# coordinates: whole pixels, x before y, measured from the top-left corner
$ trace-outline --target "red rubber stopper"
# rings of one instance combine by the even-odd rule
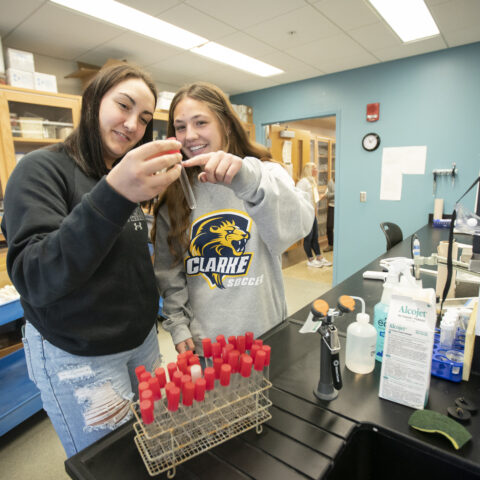
[[[213,390],[214,386],[215,376],[215,369],[212,367],[206,367],[204,371],[204,376],[206,383],[206,390],[210,391]]]
[[[176,411],[178,408],[180,397],[180,390],[178,387],[174,386],[170,388],[168,398],[168,410],[171,411]]]
[[[161,399],[161,395],[160,386],[156,377],[151,377],[148,381],[150,388],[150,389],[153,393],[153,400],[157,400]]]
[[[177,369],[177,364],[173,362],[169,363],[168,362],[167,368],[169,376],[170,381],[173,381],[173,375]]]
[[[259,339],[255,339],[254,342],[254,344],[259,346],[260,347],[264,346],[263,345],[263,340]]]
[[[194,355],[189,358],[189,366],[195,365],[200,365],[200,358],[196,355]]]
[[[140,395],[142,391],[151,389],[148,383],[149,382],[140,382],[138,386],[139,395]]]
[[[151,373],[147,371],[146,371],[140,374],[140,382],[147,381],[151,378]]]
[[[252,355],[253,360],[255,360],[256,354],[260,349],[260,346],[255,344],[251,346],[250,353],[251,357]]]
[[[233,345],[236,350],[237,347],[237,340],[236,336],[229,336],[228,339],[228,343]]]
[[[139,399],[140,401],[147,400],[154,401],[154,396],[153,392],[149,389],[145,389],[147,390],[143,390],[139,395]]]
[[[221,365],[220,374],[220,384],[223,386],[227,386],[230,384],[231,366],[228,364],[223,364]]]
[[[271,351],[271,347],[268,345],[264,345],[263,344],[262,349],[266,354],[265,362],[265,366],[269,366],[270,364]]]
[[[253,344],[253,340],[254,336],[253,332],[246,332],[245,335],[245,342],[246,350],[250,350]]]
[[[246,354],[245,354],[241,356],[240,363],[240,372],[242,377],[246,378],[250,376],[253,364],[253,360],[251,356]]]
[[[194,396],[196,401],[199,402],[203,401],[205,396],[206,384],[206,379],[204,378],[198,378],[195,383],[195,391]]]
[[[155,369],[155,377],[156,377],[160,388],[164,388],[167,382],[166,381],[166,373],[164,368],[163,367],[159,367]]]
[[[184,374],[186,374],[187,370],[188,361],[186,357],[185,357],[177,359],[177,363],[178,369]]]
[[[195,389],[195,386],[190,380],[183,385],[182,397],[182,401],[183,405],[187,406],[191,406],[193,402],[194,393]]]
[[[227,344],[223,347],[222,352],[222,358],[224,363],[227,363],[228,361],[228,357],[230,352],[234,350],[234,345],[232,344]]]
[[[140,365],[135,368],[135,373],[137,377],[138,380],[141,381],[140,378],[141,374],[146,371],[146,369],[144,365]]]
[[[152,423],[154,420],[154,411],[153,402],[149,400],[144,400],[140,402],[140,409],[143,422],[143,423],[147,425]]]
[[[237,337],[237,349],[240,353],[241,354],[245,353],[246,347],[246,340],[245,336],[242,335]]]
[[[221,343],[217,342],[212,344],[212,354],[213,358],[217,358],[221,356],[222,347]]]
[[[202,340],[202,344],[204,356],[206,358],[210,358],[212,355],[212,343],[210,338],[205,338],[203,339]]]
[[[215,373],[215,378],[218,379],[220,378],[220,371],[222,364],[223,366],[223,361],[221,357],[217,358],[214,358],[213,361],[213,366]]]
[[[221,344],[222,349],[226,344],[225,338],[224,335],[219,335],[216,337],[216,341]]]
[[[228,364],[232,367],[231,368],[232,373],[237,373],[239,370],[239,360],[240,352],[237,350],[233,350],[229,352],[228,360]]]
[[[262,350],[258,350],[255,357],[254,363],[254,367],[256,371],[262,371],[264,367],[265,364],[266,352]]]
[[[181,386],[181,380],[183,375],[182,372],[181,372],[177,370],[173,375],[173,381],[175,385],[176,386],[180,388]]]

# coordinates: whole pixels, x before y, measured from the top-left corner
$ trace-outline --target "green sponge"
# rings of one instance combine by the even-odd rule
[[[454,420],[440,413],[430,410],[416,410],[410,417],[408,422],[409,426],[418,430],[430,433],[440,433],[450,440],[450,441],[457,450],[460,448],[472,438],[471,435],[464,427]]]

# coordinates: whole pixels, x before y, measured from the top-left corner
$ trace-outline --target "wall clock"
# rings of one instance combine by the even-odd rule
[[[370,152],[375,150],[379,147],[380,143],[380,137],[378,134],[374,133],[368,133],[363,137],[362,141],[362,145],[365,150]]]

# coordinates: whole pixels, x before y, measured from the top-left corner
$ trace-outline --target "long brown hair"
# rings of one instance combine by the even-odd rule
[[[100,178],[108,172],[104,159],[102,142],[99,123],[99,114],[100,104],[105,94],[113,87],[127,79],[136,78],[143,80],[153,94],[156,105],[157,95],[155,84],[149,75],[137,67],[127,64],[123,64],[102,68],[87,86],[82,96],[81,116],[78,127],[66,138],[64,145],[67,152],[75,161],[80,168],[85,174],[94,178]],[[134,147],[152,141],[153,121],[150,121],[142,138]]]
[[[223,91],[215,85],[203,82],[197,82],[181,88],[174,97],[170,105],[167,132],[169,137],[175,136],[174,113],[177,106],[184,98],[188,97],[206,104],[216,117],[222,129],[223,142],[225,151],[243,158],[247,156],[255,157],[263,161],[275,161],[266,147],[251,141],[243,125]],[[170,227],[167,239],[167,243],[176,263],[180,261],[188,246],[188,239],[187,232],[190,222],[190,215],[191,211],[185,200],[184,195],[178,182],[173,182],[156,205],[154,211],[155,222],[152,231],[152,240],[155,244],[156,226],[156,220],[159,208],[165,203],[167,204],[170,223]],[[190,183],[194,183],[200,171],[199,167],[186,169]]]

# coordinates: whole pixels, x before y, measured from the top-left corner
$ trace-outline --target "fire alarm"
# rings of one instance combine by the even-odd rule
[[[372,104],[367,104],[367,121],[372,122],[376,122],[379,118],[379,103],[370,103]]]

